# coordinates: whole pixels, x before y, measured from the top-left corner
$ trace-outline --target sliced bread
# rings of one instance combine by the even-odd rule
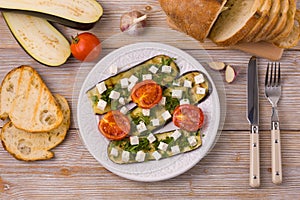
[[[17,159],[27,161],[44,160],[52,158],[54,155],[54,152],[48,151],[55,147],[62,142],[65,138],[70,125],[70,109],[68,103],[64,97],[60,95],[55,95],[55,98],[59,105],[63,113],[63,121],[60,126],[53,130],[48,132],[32,133],[21,130],[15,127],[12,122],[8,122],[2,129],[1,135],[1,140],[4,148],[12,155]]]
[[[62,112],[51,93],[35,69],[29,66],[21,66],[14,69],[6,75],[1,85],[0,92],[0,115],[2,119],[9,117],[13,124],[18,128],[26,131],[33,132],[49,131],[59,126],[63,120],[63,116]]]
[[[274,38],[284,29],[287,19],[287,15],[289,8],[289,0],[281,0],[281,7],[277,22],[275,26],[273,28],[264,39],[264,40],[268,41],[273,39]]]
[[[219,16],[211,30],[209,37],[212,41],[218,45],[223,46],[228,46],[233,45],[240,41],[257,23],[262,16],[259,10],[264,2],[263,0],[250,0],[246,1],[234,0],[228,0],[225,6],[229,8],[222,12]]]
[[[279,17],[279,14],[281,9],[280,4],[281,6],[281,0],[272,0],[272,6],[270,11],[268,20],[257,34],[252,40],[252,42],[257,42],[263,40],[269,32],[271,32],[273,28],[276,24]]]
[[[265,2],[264,2],[259,10],[259,11],[261,14],[261,18],[259,19],[255,25],[246,35],[241,41],[242,42],[250,42],[261,29],[268,20],[269,18],[269,14],[271,7],[271,0],[265,0]]]
[[[159,0],[160,4],[162,8],[166,14],[180,30],[200,41],[203,42],[209,33],[211,28],[218,16],[221,12],[227,0],[171,0],[173,1],[167,0]]]
[[[294,0],[289,0],[289,9],[287,15],[287,19],[286,24],[283,30],[276,36],[272,39],[271,38],[271,42],[275,42],[287,37],[291,32],[294,26],[294,22],[296,10],[296,1]]]

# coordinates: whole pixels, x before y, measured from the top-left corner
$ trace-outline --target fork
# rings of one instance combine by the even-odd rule
[[[272,106],[271,129],[271,135],[272,163],[272,182],[275,184],[281,184],[282,182],[282,175],[281,152],[280,131],[277,104],[280,98],[281,94],[281,85],[280,80],[281,82],[280,73],[280,63],[268,63],[266,72],[265,81],[265,95],[271,104]],[[270,73],[269,72],[269,68],[271,68]]]

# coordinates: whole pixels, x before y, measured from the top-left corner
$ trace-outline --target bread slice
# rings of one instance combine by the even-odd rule
[[[173,1],[167,0],[159,0],[160,4],[162,8],[166,14],[175,25],[182,31],[200,41],[203,42],[209,33],[211,28],[218,16],[221,12],[227,0],[171,0]]]
[[[14,126],[12,122],[8,122],[2,129],[1,136],[0,134],[3,147],[12,155],[17,159],[25,161],[45,160],[54,157],[54,153],[50,150],[60,144],[65,138],[69,128],[70,124],[70,109],[68,103],[64,97],[60,95],[55,95],[55,99],[56,99],[63,113],[63,121],[59,127],[53,130],[48,132],[34,133],[27,132],[19,129]]]
[[[273,43],[277,46],[281,48],[291,48],[295,46],[299,43],[300,37],[300,10],[297,10],[295,15],[295,19],[294,26],[292,30],[289,35],[285,38],[283,38]]]
[[[275,26],[271,31],[264,39],[264,40],[269,41],[276,37],[283,29],[285,26],[287,19],[287,15],[289,8],[289,0],[281,0],[281,7],[280,14],[279,14],[277,22]]]
[[[226,46],[233,45],[240,41],[257,23],[262,16],[259,10],[264,2],[263,0],[250,0],[246,1],[234,0],[228,0],[225,6],[229,8],[222,12],[216,21],[210,33],[209,37],[212,41],[218,45],[222,46]]]
[[[281,5],[281,0],[272,0],[272,6],[270,11],[268,20],[257,34],[252,40],[252,42],[258,42],[262,40],[266,37],[268,33],[272,31],[273,28],[276,24],[278,20],[281,8],[280,3]]]
[[[284,28],[275,38],[271,39],[271,42],[275,42],[287,37],[291,32],[294,26],[294,21],[296,10],[296,1],[294,0],[289,0],[289,9],[287,13],[287,19],[286,24]]]
[[[260,14],[261,12],[261,17],[256,24],[247,34],[241,41],[242,42],[250,42],[261,29],[268,20],[269,18],[269,12],[271,8],[271,0],[265,0],[260,9],[259,10]]]
[[[2,119],[9,117],[13,124],[20,129],[31,132],[36,132],[49,131],[59,126],[63,120],[63,116],[62,112],[51,93],[37,72],[31,66],[21,66],[14,69],[6,75],[1,85],[0,92],[0,115]]]

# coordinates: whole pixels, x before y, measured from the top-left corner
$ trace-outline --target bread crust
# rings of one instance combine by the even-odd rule
[[[54,157],[54,153],[50,150],[63,142],[67,134],[68,130],[70,126],[70,109],[67,100],[63,96],[59,95],[55,95],[55,98],[64,114],[64,119],[60,126],[53,130],[48,132],[33,133],[21,130],[15,127],[12,122],[7,122],[3,127],[0,136],[3,147],[7,151],[17,159],[19,160],[28,161],[45,160],[50,159]]]
[[[187,34],[200,41],[203,42],[210,32],[211,28],[225,4],[227,0],[171,0],[173,1],[167,0],[159,0],[160,4],[162,8],[166,14],[173,22],[181,30]]]

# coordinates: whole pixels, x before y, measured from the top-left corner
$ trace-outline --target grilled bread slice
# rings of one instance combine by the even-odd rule
[[[261,29],[268,20],[269,18],[269,12],[271,8],[271,0],[265,0],[265,2],[264,2],[259,10],[260,14],[261,12],[261,17],[256,24],[247,34],[241,41],[242,42],[250,42]]]
[[[276,24],[279,17],[279,15],[281,8],[281,0],[272,0],[272,6],[269,14],[269,18],[267,22],[266,23],[252,40],[252,42],[257,42],[263,40],[269,32],[271,32],[273,28]]]
[[[36,132],[49,131],[59,126],[63,120],[63,116],[62,112],[51,93],[37,72],[31,66],[21,66],[14,69],[8,73],[1,84],[0,93],[0,117],[3,119],[9,117],[13,124],[20,129],[31,132]]]
[[[17,159],[26,161],[45,160],[54,157],[54,153],[50,150],[60,144],[65,138],[70,125],[70,109],[68,103],[64,97],[60,95],[55,95],[55,98],[59,105],[63,113],[63,121],[60,126],[53,130],[48,132],[32,133],[25,131],[19,129],[14,126],[12,122],[5,124],[2,130],[1,135],[1,139],[3,147],[12,155]]]
[[[225,6],[229,8],[222,12],[219,16],[211,30],[209,37],[212,41],[218,45],[223,46],[229,46],[235,44],[245,37],[245,36],[257,23],[261,17],[259,10],[264,2],[263,0],[250,0],[246,1],[234,0],[228,0]]]
[[[289,8],[289,0],[281,0],[281,7],[277,22],[275,26],[273,28],[264,39],[265,40],[269,41],[276,37],[283,29],[284,28],[287,21],[287,15]]]
[[[218,16],[222,11],[225,4],[228,0],[171,0],[173,1],[167,0],[159,0],[161,6],[167,15],[179,29],[189,35],[202,42],[206,38],[209,33],[211,28]]]
[[[289,9],[287,13],[287,20],[284,28],[276,37],[271,40],[271,42],[275,42],[287,37],[291,32],[294,26],[294,22],[296,10],[296,1],[294,0],[289,0]]]

